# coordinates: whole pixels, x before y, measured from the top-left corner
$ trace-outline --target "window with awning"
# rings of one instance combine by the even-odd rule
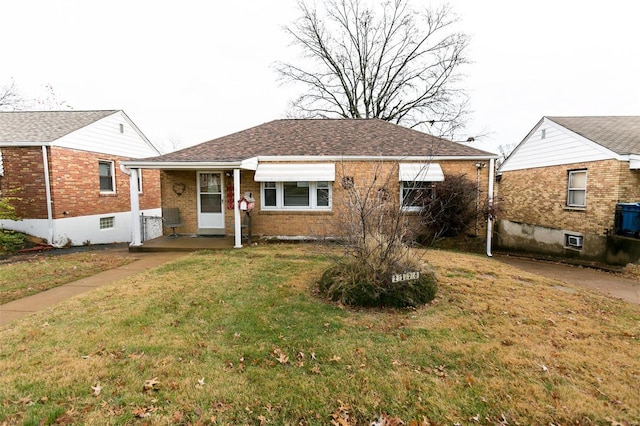
[[[438,163],[399,163],[399,180],[409,182],[409,181],[430,182],[439,182],[444,181],[444,175],[440,166]]]
[[[401,184],[401,205],[404,210],[413,211],[411,210],[419,211],[423,205],[432,200],[435,195],[435,182],[440,182],[444,181],[444,175],[439,164],[435,163],[399,163],[399,180]]]
[[[331,163],[298,163],[294,164],[272,163],[263,163],[258,165],[255,175],[255,181],[262,182],[290,182],[305,181],[309,182],[326,181],[335,182],[335,164]]]
[[[331,203],[332,183],[335,179],[335,166],[332,162],[319,164],[315,163],[294,164],[268,163],[266,164],[259,164],[255,174],[255,181],[261,182],[261,209],[266,210],[331,210]]]

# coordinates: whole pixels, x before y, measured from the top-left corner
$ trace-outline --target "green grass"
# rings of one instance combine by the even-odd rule
[[[305,245],[271,246],[194,254],[127,280],[94,291],[0,329],[0,424],[305,424],[324,425],[341,415],[347,424],[367,424],[383,412],[407,422],[427,419],[435,424],[497,424],[505,419],[511,424],[637,424],[640,414],[636,396],[640,393],[640,307],[578,290],[573,295],[553,288],[559,283],[519,272],[490,258],[430,250],[427,256],[439,275],[440,287],[436,300],[424,308],[407,310],[353,310],[317,299],[311,285],[329,264],[329,259]],[[149,390],[143,390],[144,381],[156,378],[159,383]]]
[[[30,256],[25,260],[0,265],[0,304],[2,304],[44,291],[58,286],[127,264],[134,260],[131,256],[125,256],[100,252],[86,252],[63,255],[51,255],[43,254]]]

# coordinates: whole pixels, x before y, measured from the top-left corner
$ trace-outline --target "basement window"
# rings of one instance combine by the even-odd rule
[[[101,230],[104,229],[109,229],[114,228],[115,224],[115,217],[111,216],[112,217],[104,217],[100,218],[99,227]]]

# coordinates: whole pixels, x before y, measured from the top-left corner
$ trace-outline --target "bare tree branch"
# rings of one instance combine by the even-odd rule
[[[311,7],[303,0],[299,0],[300,18],[284,30],[292,37],[292,44],[300,49],[304,58],[301,64],[279,63],[275,65],[283,82],[300,83],[306,91],[292,104],[299,115],[306,117],[377,118],[411,127],[438,124],[438,134],[451,134],[463,125],[468,109],[466,94],[458,85],[461,76],[460,67],[467,63],[468,35],[453,30],[457,20],[448,6],[417,12],[409,6],[409,0],[387,0],[378,11],[366,7],[363,0],[325,0],[321,11]]]

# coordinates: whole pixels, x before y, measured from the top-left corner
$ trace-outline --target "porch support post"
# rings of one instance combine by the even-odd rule
[[[240,199],[240,169],[235,168],[234,171],[234,228],[235,243],[234,248],[242,248],[241,217],[240,210],[238,202]]]
[[[139,203],[138,180],[138,175],[142,170],[135,168],[130,168],[130,194],[131,216],[131,231],[132,233],[130,246],[138,246],[142,245],[141,236],[141,231],[140,208]]]

